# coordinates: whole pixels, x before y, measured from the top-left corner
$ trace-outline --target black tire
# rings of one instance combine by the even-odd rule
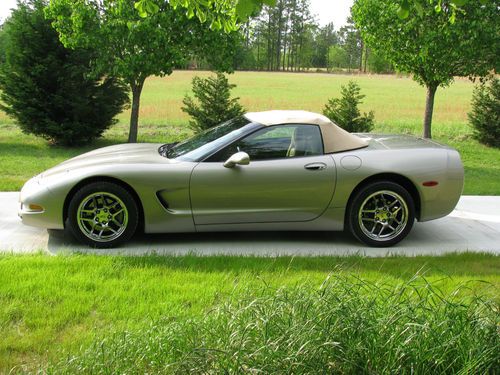
[[[84,186],[75,193],[70,202],[68,209],[68,218],[67,222],[69,230],[78,241],[95,248],[108,248],[115,247],[129,240],[135,234],[139,220],[139,211],[137,203],[132,195],[123,187],[117,184],[109,182],[95,182]]]
[[[398,243],[406,237],[412,228],[415,218],[415,205],[412,196],[405,188],[398,184],[387,181],[381,181],[368,184],[359,190],[351,201],[347,211],[347,226],[351,233],[360,241],[372,247],[387,247],[392,246]]]

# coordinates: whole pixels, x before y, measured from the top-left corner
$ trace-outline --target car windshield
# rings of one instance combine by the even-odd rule
[[[239,116],[213,128],[206,130],[183,142],[177,144],[168,149],[166,156],[171,159],[176,159],[186,161],[196,161],[216,151],[221,147],[232,142],[256,127],[259,127],[259,125],[252,123],[243,116]]]

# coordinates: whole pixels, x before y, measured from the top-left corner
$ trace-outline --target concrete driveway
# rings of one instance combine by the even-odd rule
[[[447,217],[426,223],[416,223],[410,235],[396,247],[376,249],[363,246],[343,232],[309,232],[223,233],[209,234],[205,233],[187,234],[143,235],[137,236],[128,244],[118,249],[108,250],[97,250],[83,247],[75,242],[61,231],[50,231],[24,226],[17,215],[18,205],[18,193],[0,193],[0,205],[5,213],[0,218],[0,251],[18,253],[26,253],[44,251],[53,254],[73,252],[138,255],[151,253],[164,254],[182,254],[193,253],[201,255],[222,254],[255,255],[275,256],[280,255],[340,255],[357,254],[369,256],[383,256],[389,254],[394,254],[411,256],[425,254],[440,254],[459,251],[488,252],[500,254],[500,197],[482,196],[463,196],[454,212]]]

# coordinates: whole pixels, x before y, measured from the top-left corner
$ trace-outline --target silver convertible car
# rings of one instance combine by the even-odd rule
[[[429,140],[403,135],[350,134],[321,115],[303,111],[269,111],[251,113],[238,117],[180,143],[170,144],[126,144],[101,148],[66,161],[27,181],[20,194],[20,216],[25,224],[53,229],[68,229],[80,241],[94,247],[112,247],[129,240],[138,229],[148,233],[228,231],[339,231],[347,228],[359,241],[372,246],[391,246],[402,240],[410,231],[415,220],[426,221],[443,217],[454,209],[462,192],[464,173],[459,153],[453,149]]]

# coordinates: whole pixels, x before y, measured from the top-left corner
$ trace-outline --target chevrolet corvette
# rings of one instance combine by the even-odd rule
[[[79,241],[93,247],[106,248],[118,246],[129,240],[138,230],[148,233],[165,233],[223,231],[335,231],[347,230],[362,243],[377,247],[391,246],[405,238],[416,220],[427,221],[445,216],[454,210],[463,189],[464,172],[459,153],[454,149],[431,140],[405,135],[358,134],[348,133],[324,116],[306,111],[268,111],[248,113],[179,143],[165,144],[128,144],[109,146],[86,153],[64,162],[34,177],[25,184],[20,194],[20,216],[24,224],[51,229],[67,229]]]

